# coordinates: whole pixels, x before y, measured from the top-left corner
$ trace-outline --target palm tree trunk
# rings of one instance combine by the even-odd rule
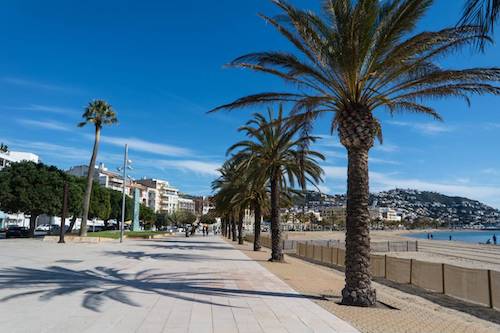
[[[254,208],[254,243],[253,245],[254,251],[259,251],[261,248],[260,238],[261,226],[261,207],[259,203],[256,203],[255,207]]]
[[[221,230],[222,236],[225,236],[225,220],[223,217],[221,220]]]
[[[95,140],[92,154],[89,166],[88,168],[87,183],[86,189],[84,197],[82,218],[80,230],[80,236],[87,236],[87,223],[92,189],[94,173],[100,138],[100,127],[96,125],[95,130]]]
[[[271,185],[271,234],[272,250],[271,257],[268,261],[279,262],[283,262],[284,258],[282,249],[281,234],[280,217],[279,188],[279,180],[278,175],[274,174],[270,181]]]
[[[232,241],[237,241],[237,235],[236,226],[236,222],[233,214],[231,217],[231,221]]]
[[[36,221],[39,214],[37,213],[32,212],[30,216],[30,221],[29,234],[31,238],[33,238],[35,237]]]
[[[347,196],[346,223],[346,238],[345,277],[346,285],[342,292],[342,303],[347,305],[364,306],[371,306],[375,304],[376,300],[376,293],[371,284],[370,259],[369,212],[368,208],[369,200],[368,149],[352,147],[348,149],[348,173]]]
[[[238,244],[242,245],[243,243],[244,245],[243,232],[243,228],[244,210],[242,209],[240,209],[240,211],[238,215]]]

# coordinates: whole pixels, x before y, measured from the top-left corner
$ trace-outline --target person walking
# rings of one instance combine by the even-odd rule
[[[492,238],[493,238],[493,244],[496,245],[497,245],[497,238],[495,233]]]

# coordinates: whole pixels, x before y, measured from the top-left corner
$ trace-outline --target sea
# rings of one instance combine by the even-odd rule
[[[435,240],[449,240],[450,235],[453,241],[459,241],[478,244],[479,243],[486,243],[489,238],[492,244],[493,242],[492,236],[496,234],[497,240],[497,244],[500,244],[500,230],[484,231],[486,230],[478,231],[474,231],[451,230],[447,231],[442,231],[432,232],[433,238]],[[429,233],[425,232],[426,233],[417,233],[407,234],[406,236],[414,238],[423,239],[427,239]]]

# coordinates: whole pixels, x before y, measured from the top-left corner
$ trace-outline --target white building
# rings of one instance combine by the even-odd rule
[[[190,212],[194,214],[195,212],[195,204],[194,200],[186,198],[179,197],[178,200],[178,209],[179,211],[183,211]]]
[[[401,221],[402,217],[399,215],[395,209],[388,207],[370,207],[369,210],[371,219],[376,220],[380,220],[393,222],[397,222]]]
[[[142,179],[135,182],[145,186],[148,188],[147,193],[147,198],[148,206],[153,209],[157,212],[172,213],[179,209],[179,198],[178,189],[171,187],[167,181],[156,179]],[[194,208],[194,202],[193,205]]]
[[[118,191],[123,191],[123,178],[121,174],[117,172],[112,172],[107,169],[102,162],[98,167],[95,168],[94,175],[94,179],[98,181],[101,186]],[[134,181],[128,180],[125,187],[125,192],[129,197],[133,197],[134,191],[136,188],[139,189],[140,197],[140,202],[147,205],[148,199],[148,188],[145,186]],[[76,166],[70,168],[67,172],[68,174],[80,177],[87,177],[88,171],[88,166],[84,165]]]
[[[15,163],[23,161],[29,161],[37,163],[40,161],[39,156],[35,154],[27,152],[26,152],[7,151],[9,152],[0,152],[0,170],[9,165],[13,163]]]

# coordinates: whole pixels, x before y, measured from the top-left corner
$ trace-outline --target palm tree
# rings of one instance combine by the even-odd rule
[[[115,112],[110,104],[102,100],[94,100],[89,103],[82,116],[85,120],[77,125],[78,127],[82,127],[88,124],[93,124],[95,128],[95,138],[92,155],[89,163],[87,179],[87,184],[84,197],[83,206],[82,219],[80,231],[80,236],[87,236],[87,222],[89,210],[90,200],[92,189],[94,173],[97,155],[99,146],[101,130],[104,125],[114,124],[118,122]]]
[[[369,194],[368,163],[368,152],[374,144],[375,137],[382,141],[381,125],[374,112],[383,109],[393,115],[399,112],[408,112],[428,115],[440,121],[440,116],[432,107],[422,104],[424,99],[435,99],[447,97],[459,97],[469,102],[469,96],[475,94],[500,94],[500,89],[492,83],[500,80],[500,68],[478,68],[455,70],[442,68],[435,62],[448,54],[475,43],[479,40],[487,40],[478,27],[468,26],[448,28],[435,32],[424,32],[412,35],[416,25],[432,4],[433,0],[396,0],[390,1],[368,0],[324,0],[321,15],[295,8],[281,0],[271,0],[284,13],[276,18],[261,15],[264,20],[295,46],[299,55],[283,52],[265,52],[253,53],[237,58],[229,66],[240,68],[246,68],[276,76],[299,88],[291,92],[268,92],[247,96],[213,110],[229,110],[279,101],[294,103],[293,118],[300,122],[312,122],[322,114],[329,113],[333,115],[331,123],[332,132],[337,131],[341,142],[347,150],[348,158],[346,248],[346,285],[342,293],[342,302],[349,305],[370,306],[376,302],[376,293],[372,287],[369,266],[370,241],[368,225],[369,220],[368,203]]]
[[[487,36],[494,31],[494,27],[500,15],[500,0],[466,0],[462,16],[459,22],[459,25],[474,25],[480,27],[483,37]],[[480,42],[481,50],[484,46],[483,39]]]
[[[317,139],[304,132],[303,124],[287,122],[283,116],[283,110],[281,105],[276,118],[270,108],[267,118],[259,113],[255,114],[253,119],[239,129],[247,135],[249,139],[236,143],[227,152],[237,151],[235,160],[239,160],[237,156],[243,154],[252,156],[254,163],[260,167],[253,168],[253,173],[248,174],[250,178],[261,179],[268,179],[270,187],[272,255],[270,261],[282,262],[284,258],[281,244],[280,203],[280,196],[296,183],[305,188],[307,181],[314,184],[321,181],[322,171],[315,158],[324,159],[323,155],[309,149],[308,145]]]
[[[269,199],[268,197],[267,186],[268,182],[267,179],[259,178],[259,168],[261,167],[254,159],[254,155],[246,153],[242,153],[234,156],[232,158],[236,166],[237,173],[238,173],[241,180],[240,185],[233,198],[234,202],[239,204],[241,215],[247,208],[254,212],[254,236],[253,247],[254,251],[259,251],[261,248],[260,239],[262,212],[267,209]],[[239,218],[240,222],[239,227],[242,226],[242,217]]]
[[[217,192],[215,195],[215,201],[218,212],[222,215],[225,221],[229,224],[230,228],[228,238],[232,238],[233,242],[237,240],[236,225],[235,219],[238,214],[237,206],[234,201],[234,196],[239,190],[239,178],[235,168],[234,161],[228,159],[219,170],[220,175],[216,180],[212,182],[212,189]]]

